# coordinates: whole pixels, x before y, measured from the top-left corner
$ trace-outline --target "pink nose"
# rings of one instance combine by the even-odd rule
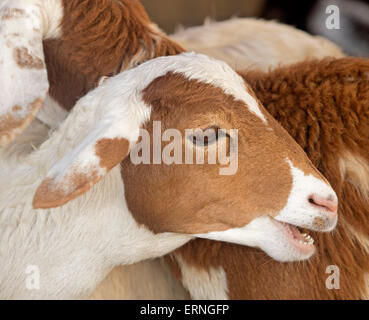
[[[315,206],[319,207],[323,209],[328,213],[335,216],[337,214],[338,204],[337,200],[336,199],[333,195],[331,195],[326,198],[314,194],[309,197],[309,203]]]

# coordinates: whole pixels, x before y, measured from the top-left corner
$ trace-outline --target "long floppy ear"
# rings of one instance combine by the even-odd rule
[[[137,70],[133,69],[106,80],[98,87],[91,91],[79,100],[67,118],[58,129],[44,144],[47,151],[49,147],[52,159],[54,153],[64,152],[61,146],[65,144],[68,148],[63,156],[49,171],[46,177],[38,187],[33,200],[33,208],[38,209],[43,209],[61,206],[89,190],[95,184],[106,174],[123,160],[129,153],[131,146],[135,145],[140,135],[140,128],[150,119],[151,107],[146,105],[141,98],[141,86],[146,86],[140,74],[136,75]]]
[[[107,173],[118,164],[129,154],[130,148],[137,140],[139,130],[135,130],[129,137],[124,131],[128,130],[125,121],[120,121],[111,117],[108,119],[102,119],[95,128],[83,141],[56,164],[49,172],[46,177],[36,191],[33,201],[33,207],[36,209],[42,209],[58,207],[63,205],[87,191],[103,177]]]
[[[10,0],[5,0],[0,5],[0,146],[6,145],[27,128],[34,118],[37,112],[42,106],[49,87],[42,44],[43,30],[42,13],[39,5],[34,4],[30,1]]]

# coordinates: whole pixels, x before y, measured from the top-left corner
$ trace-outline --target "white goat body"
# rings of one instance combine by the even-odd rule
[[[336,57],[343,57],[344,55],[341,49],[330,41],[318,36],[314,36],[290,26],[276,22],[253,18],[234,18],[220,22],[216,22],[207,20],[204,25],[182,29],[171,35],[170,38],[180,44],[188,51],[194,51],[205,54],[226,62],[232,67],[237,70],[252,69],[267,71],[272,68],[282,65],[286,65],[298,62],[306,59],[321,58],[329,56]]]

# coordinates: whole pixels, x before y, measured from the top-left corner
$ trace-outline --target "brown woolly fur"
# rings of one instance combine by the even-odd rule
[[[61,39],[44,40],[44,48],[50,86],[50,95],[66,109],[70,110],[78,99],[95,87],[102,76],[112,76],[125,69],[133,67],[145,61],[159,56],[174,55],[184,51],[181,47],[167,38],[157,30],[150,20],[141,4],[136,0],[63,0],[64,13],[61,25],[62,33]]]
[[[189,264],[207,270],[211,266],[222,266],[226,272],[230,299],[350,299],[369,298],[365,276],[369,271],[369,222],[368,184],[369,156],[369,59],[345,58],[306,62],[278,69],[269,73],[253,72],[242,72],[241,74],[254,91],[264,106],[296,140],[309,156],[315,166],[326,176],[337,193],[340,201],[338,226],[333,233],[325,234],[309,232],[315,240],[317,251],[314,257],[309,261],[290,263],[279,263],[269,258],[262,252],[256,249],[209,241],[197,240],[176,251]],[[326,286],[327,273],[326,268],[331,265],[336,265],[340,271],[340,290],[329,290]],[[347,171],[344,166],[340,166],[340,161],[358,163]]]

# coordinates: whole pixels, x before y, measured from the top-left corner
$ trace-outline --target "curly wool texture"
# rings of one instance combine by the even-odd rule
[[[368,196],[369,162],[369,59],[345,58],[305,62],[277,69],[268,73],[243,71],[241,74],[254,91],[265,107],[303,148],[314,164],[328,179],[340,198],[339,223],[335,231],[329,235],[308,231],[315,240],[317,251],[314,257],[308,261],[289,263],[282,263],[272,260],[259,250],[235,245],[202,240],[193,241],[166,258],[174,273],[178,275],[180,269],[175,258],[178,254],[189,264],[195,266],[200,270],[222,266],[227,274],[229,299],[348,299],[369,298],[365,276],[369,271],[369,230],[368,226],[369,208]],[[329,290],[326,286],[327,275],[326,268],[332,264],[340,268],[340,290]],[[198,288],[185,288],[190,292]]]
[[[44,41],[44,48],[50,86],[50,94],[58,103],[68,110],[72,108],[77,100],[97,85],[100,78],[104,76],[112,76],[122,71],[136,66],[146,61],[159,56],[174,55],[184,51],[180,46],[166,37],[151,21],[139,1],[135,0],[124,1],[120,0],[63,0],[63,7],[64,13],[61,25],[62,35],[60,39],[53,39]]]

